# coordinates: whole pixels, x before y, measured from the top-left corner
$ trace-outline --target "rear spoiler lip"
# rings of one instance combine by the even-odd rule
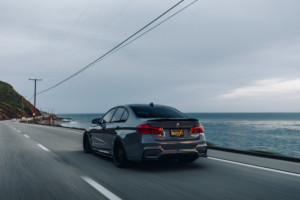
[[[149,122],[155,122],[170,121],[199,121],[198,119],[190,118],[159,118],[161,119],[156,119],[146,120]]]

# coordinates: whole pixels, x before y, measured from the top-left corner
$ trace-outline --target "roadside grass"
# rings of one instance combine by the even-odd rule
[[[219,147],[210,142],[207,142],[207,146],[212,147]]]
[[[13,106],[13,107],[21,109],[22,100],[22,96],[17,93],[10,84],[0,81],[0,102],[1,102],[8,105]],[[24,101],[24,111],[27,112],[31,112],[31,110],[29,106],[27,104],[25,100]]]
[[[247,150],[251,152],[266,154],[275,155],[283,155],[278,153],[262,150]]]

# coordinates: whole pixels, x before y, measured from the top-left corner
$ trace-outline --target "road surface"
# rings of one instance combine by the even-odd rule
[[[83,131],[64,128],[16,123],[8,121],[1,121],[0,126],[0,200],[13,199],[33,199],[117,199],[140,200],[149,199],[153,200],[166,199],[232,199],[273,199],[300,199],[300,163],[290,162],[237,154],[212,150],[208,151],[209,158],[201,158],[191,164],[183,164],[172,162],[162,164],[154,162],[135,164],[125,169],[120,169],[116,167],[111,159],[96,154],[85,154],[82,149],[82,141]]]

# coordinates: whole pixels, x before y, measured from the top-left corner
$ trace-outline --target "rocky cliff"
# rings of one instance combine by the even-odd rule
[[[21,118],[23,114],[21,109],[22,107],[22,96],[16,92],[12,86],[10,84],[0,81],[0,120],[2,120],[14,118]],[[27,117],[32,117],[32,114],[34,110],[34,106],[29,102],[25,99],[23,100],[24,110],[24,116]],[[36,112],[36,116],[42,115],[38,109]]]

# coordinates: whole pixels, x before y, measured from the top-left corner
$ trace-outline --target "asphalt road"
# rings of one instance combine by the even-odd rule
[[[300,164],[296,163],[236,154],[211,150],[208,154],[210,158],[201,158],[191,164],[183,164],[172,162],[162,164],[154,162],[135,164],[125,169],[116,168],[112,160],[98,155],[84,153],[82,149],[82,131],[63,128],[15,123],[8,121],[1,121],[0,126],[0,200],[13,199],[73,199],[127,199],[131,200],[154,199],[232,199],[300,199]]]

